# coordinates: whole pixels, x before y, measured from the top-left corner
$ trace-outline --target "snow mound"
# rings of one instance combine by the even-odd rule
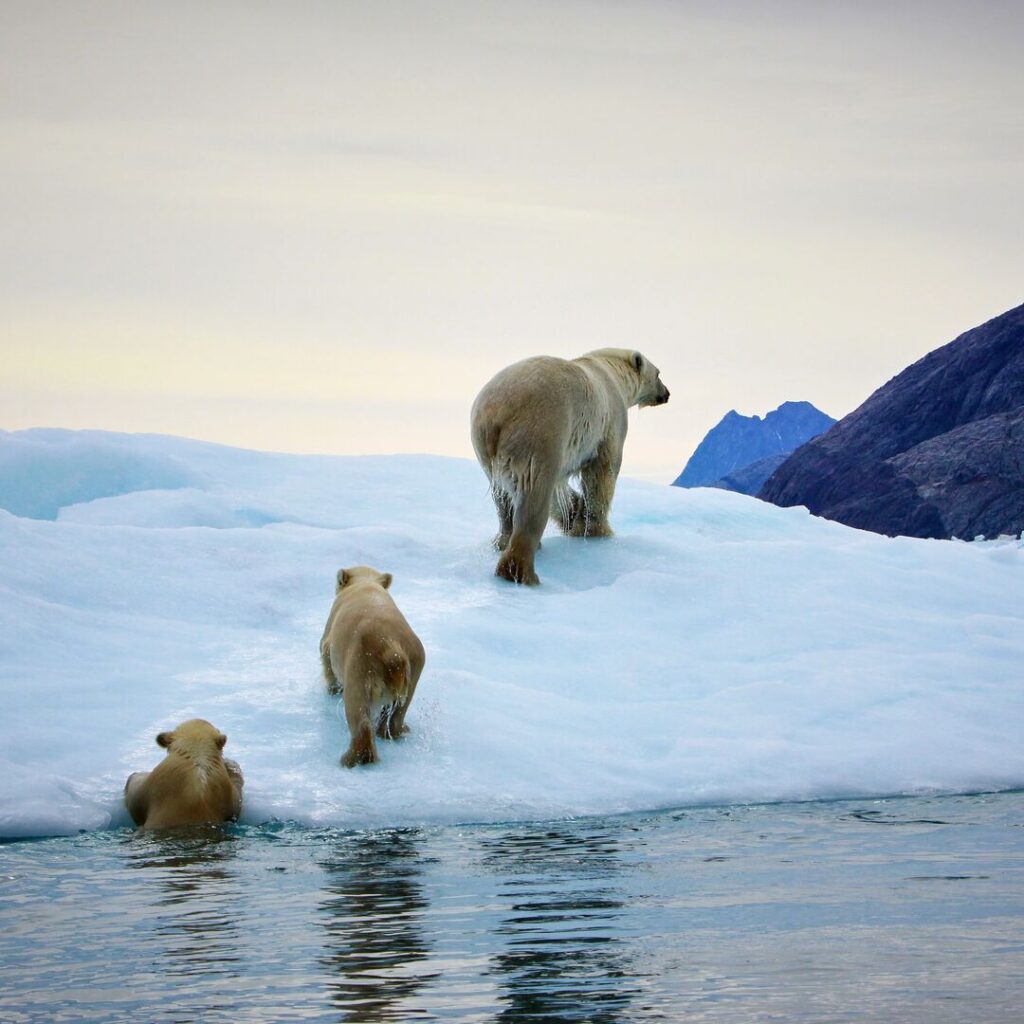
[[[133,442],[133,438],[110,433],[38,429],[12,433],[0,431],[0,507],[16,515],[40,519],[54,519],[61,507],[106,496],[156,488],[175,488],[188,486],[196,477],[175,457]]]
[[[272,818],[345,826],[534,819],[712,803],[1008,788],[1024,785],[1024,689],[1024,550],[1019,541],[985,544],[882,538],[725,491],[677,489],[621,480],[612,517],[618,535],[610,540],[579,541],[548,533],[538,560],[541,588],[517,588],[493,577],[495,523],[483,474],[470,461],[427,456],[336,458],[251,452],[171,438],[32,430],[0,436],[0,493],[11,512],[0,512],[0,837],[30,836],[128,824],[119,796],[127,774],[158,763],[154,734],[190,716],[206,717],[223,729],[247,779],[243,820],[254,824]],[[409,716],[410,737],[381,745],[381,764],[346,772],[337,763],[348,741],[338,700],[325,694],[317,649],[338,566],[366,563],[395,574],[392,593],[425,644],[428,662]],[[140,470],[117,479],[110,471],[112,453]],[[33,476],[26,452],[34,446],[47,460]],[[74,478],[63,482],[58,467],[74,466]]]

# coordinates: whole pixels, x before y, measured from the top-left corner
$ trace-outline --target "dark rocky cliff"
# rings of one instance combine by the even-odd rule
[[[752,496],[756,496],[772,473],[788,458],[790,452],[765,457],[730,473],[710,485],[712,487],[736,492]]]
[[[814,514],[882,534],[940,538],[1019,534],[1024,528],[1024,304],[964,334],[913,364],[870,396],[867,401],[825,433],[800,447],[768,479],[758,496],[781,506],[804,505]]]
[[[762,418],[755,416],[742,416],[734,410],[729,412],[703,439],[673,484],[680,487],[719,486],[755,494],[764,478],[751,490],[722,481],[739,471],[771,456],[784,455],[837,422],[808,402],[786,402]]]

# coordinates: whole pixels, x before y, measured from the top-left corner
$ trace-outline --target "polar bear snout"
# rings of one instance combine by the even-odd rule
[[[666,404],[669,400],[670,396],[670,390],[658,379],[652,396],[649,392],[647,397],[641,399],[638,404],[642,407],[658,406]]]

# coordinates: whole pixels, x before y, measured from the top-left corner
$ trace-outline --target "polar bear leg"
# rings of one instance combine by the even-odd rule
[[[410,731],[404,721],[405,716],[412,694],[410,689],[405,703],[397,702],[389,707],[385,706],[381,711],[378,721],[376,736],[382,739],[397,740]]]
[[[329,643],[326,639],[322,642],[320,651],[321,655],[323,675],[327,685],[327,690],[329,694],[336,694],[342,692],[342,686],[333,668],[331,660]]]
[[[498,562],[495,572],[498,576],[520,584],[535,585],[540,582],[534,568],[535,555],[548,519],[555,488],[555,474],[550,471],[540,471],[531,482],[532,486],[524,487],[522,493],[516,497],[513,513],[513,527],[509,541]]]
[[[607,518],[614,494],[617,477],[621,463],[621,446],[616,450],[614,446],[604,443],[599,447],[597,455],[580,469],[582,496],[570,531],[573,536],[584,537],[608,537],[614,535]]]
[[[135,772],[127,779],[124,791],[124,798],[126,806],[133,821],[137,825],[143,825],[148,815],[148,792],[146,783],[150,774],[149,772]]]
[[[405,722],[405,716],[413,698],[418,680],[418,673],[414,670],[408,682],[404,701],[396,703],[391,710],[390,717],[388,723],[389,738],[397,740],[410,731]]]
[[[340,763],[345,767],[351,768],[357,765],[374,763],[378,761],[372,725],[369,716],[369,710],[365,682],[359,684],[346,686],[344,692],[344,701],[346,717],[351,737],[350,745],[347,751],[342,755]]]
[[[581,511],[583,496],[567,483],[555,489],[550,512],[550,517],[564,534],[572,536],[573,526]]]
[[[223,762],[231,784],[232,794],[232,812],[229,820],[237,820],[240,814],[242,801],[242,792],[244,785],[244,777],[237,762],[225,757]]]
[[[496,486],[492,486],[491,494],[495,505],[499,523],[499,532],[495,537],[493,541],[494,548],[499,552],[504,550],[508,545],[513,526],[513,507],[511,497],[502,489]]]

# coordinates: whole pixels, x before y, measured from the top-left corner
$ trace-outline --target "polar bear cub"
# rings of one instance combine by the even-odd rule
[[[549,515],[571,537],[604,537],[612,534],[608,516],[621,463],[630,407],[662,405],[669,400],[669,389],[661,382],[658,368],[638,351],[602,348],[572,360],[543,356],[526,359],[502,370],[485,385],[476,398],[471,413],[472,444],[488,480],[500,523],[494,544],[501,553],[494,573],[515,583],[538,584],[533,562]],[[580,491],[569,486],[570,477],[579,476]]]
[[[173,730],[159,733],[155,741],[168,751],[164,759],[153,771],[132,773],[125,784],[124,797],[127,808],[136,825],[146,828],[164,828],[182,825],[236,820],[240,812],[244,779],[237,763],[223,758],[222,753],[227,737],[204,719],[192,719],[182,723]]]
[[[406,732],[405,717],[425,662],[423,645],[398,608],[388,591],[393,577],[364,565],[337,570],[335,598],[320,643],[323,672],[330,693],[342,693],[351,742],[340,763],[346,767],[377,762],[378,758],[374,737],[397,740]]]

